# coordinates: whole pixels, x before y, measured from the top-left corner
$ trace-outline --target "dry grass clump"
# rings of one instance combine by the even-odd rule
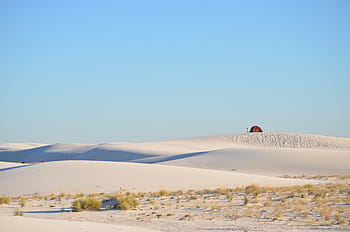
[[[281,178],[290,178],[297,179],[295,178],[302,179],[322,179],[333,178],[341,180],[345,180],[350,179],[350,174],[342,175],[337,174],[333,175],[323,175],[309,176],[305,175],[299,176],[293,176],[285,174],[286,175],[281,176]]]
[[[9,196],[0,196],[0,204],[9,204],[11,199]]]
[[[327,221],[330,220],[331,210],[332,209],[326,206],[322,206],[320,209],[320,213],[321,215],[324,219],[325,220]]]
[[[161,197],[166,196],[169,194],[166,190],[161,190],[160,189],[159,194]]]
[[[72,205],[72,211],[75,212],[80,212],[86,210],[99,210],[102,204],[103,203],[99,200],[95,198],[85,198],[87,199],[83,199],[75,200]]]
[[[117,208],[121,210],[129,210],[139,205],[140,204],[138,200],[136,199],[134,195],[128,194],[130,195],[119,196],[117,197],[118,205],[117,203]]]
[[[263,187],[262,187],[255,185],[250,185],[246,187],[245,188],[244,190],[246,194],[253,194],[255,197],[258,196],[259,193],[261,193],[265,192],[265,188]]]
[[[26,198],[22,197],[20,199],[20,204],[22,208],[25,206],[26,202]]]
[[[134,209],[140,216],[138,220],[144,221],[149,219],[162,218],[171,215],[181,220],[197,220],[197,218],[208,218],[209,216],[214,218],[235,220],[241,217],[248,217],[253,218],[259,221],[270,222],[277,220],[284,223],[298,223],[318,226],[322,225],[343,227],[350,223],[350,186],[346,181],[337,183],[313,185],[295,186],[275,187],[252,185],[232,189],[230,188],[219,188],[210,190],[206,189],[202,190],[174,191],[161,190],[156,192],[145,192],[135,194],[124,190],[113,194],[93,194],[89,195],[79,194],[70,196],[71,201],[74,201],[72,205],[72,211],[78,212],[85,210],[114,209],[127,210]],[[17,202],[21,201],[21,197],[11,199]],[[67,200],[67,194],[62,194],[58,197],[65,197]],[[154,211],[151,215],[149,210]],[[102,203],[101,199],[106,199]]]
[[[23,216],[24,215],[23,211],[17,211],[19,210],[15,211],[13,215],[16,216]]]

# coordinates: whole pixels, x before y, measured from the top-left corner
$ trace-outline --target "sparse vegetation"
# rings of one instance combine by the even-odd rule
[[[135,220],[144,221],[159,219],[171,216],[175,220],[196,220],[200,218],[208,220],[236,220],[242,217],[247,217],[268,222],[272,222],[276,220],[288,223],[298,221],[310,225],[343,227],[350,225],[350,186],[346,181],[330,184],[295,186],[273,187],[252,185],[245,187],[230,189],[220,188],[212,190],[207,190],[173,191],[161,190],[156,192],[140,193],[136,194],[123,191],[112,194],[106,194],[102,193],[87,195],[79,194],[87,198],[74,199],[77,195],[62,194],[55,199],[62,199],[63,204],[68,201],[72,202],[71,208],[73,212],[78,212],[86,210],[113,209],[127,210],[134,209],[130,213],[135,215]],[[45,198],[49,201],[42,205],[62,208],[61,202],[52,200],[55,194],[50,194],[49,197],[41,197],[41,201]],[[27,196],[20,198],[13,198],[13,202],[19,203],[23,208],[26,203],[26,200],[30,200],[31,206],[33,197]],[[34,204],[40,205],[41,202]]]
[[[14,216],[23,216],[24,215],[23,211],[18,211],[18,210],[14,212]]]
[[[23,197],[21,197],[20,200],[20,204],[22,208],[24,207],[26,203],[26,199]]]
[[[11,199],[9,196],[0,196],[0,204],[9,204]]]
[[[99,200],[95,198],[85,198],[87,199],[83,199],[75,200],[72,205],[72,211],[75,212],[80,212],[86,210],[99,210],[102,204],[101,200]]]
[[[165,190],[161,190],[160,189],[159,194],[161,197],[164,196],[168,195],[168,192]]]
[[[117,208],[121,210],[129,210],[139,205],[140,204],[138,200],[136,199],[134,195],[130,194],[126,194],[128,195],[121,195],[117,196],[117,200],[118,204],[117,203]]]

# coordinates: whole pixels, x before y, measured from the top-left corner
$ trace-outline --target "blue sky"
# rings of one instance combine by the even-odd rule
[[[67,142],[92,143],[127,141],[154,141],[215,134],[245,132],[246,128],[254,124],[261,125],[265,131],[305,133],[350,137],[350,2],[346,0],[271,1],[31,1],[1,0],[0,5],[0,142],[40,142],[44,143]]]

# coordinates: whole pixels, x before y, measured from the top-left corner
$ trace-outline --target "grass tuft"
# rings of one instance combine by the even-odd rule
[[[138,200],[136,199],[134,195],[130,194],[126,195],[121,195],[117,196],[117,200],[118,204],[117,203],[117,208],[121,210],[129,210],[139,205],[140,204]]]
[[[0,204],[9,204],[11,199],[9,196],[0,196]]]
[[[23,216],[24,212],[23,214],[23,211],[18,211],[18,210],[14,212],[14,216]]]
[[[87,199],[83,199],[75,200],[72,205],[72,211],[75,212],[80,212],[86,210],[99,210],[102,204],[103,203],[99,200],[95,198],[85,198]]]

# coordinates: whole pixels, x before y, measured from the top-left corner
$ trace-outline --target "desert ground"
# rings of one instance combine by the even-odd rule
[[[74,144],[46,144],[32,143],[0,144],[0,231],[61,231],[66,230],[97,231],[350,231],[350,138],[340,138],[328,136],[263,132],[257,133],[234,134],[200,137],[169,141],[138,143]]]

